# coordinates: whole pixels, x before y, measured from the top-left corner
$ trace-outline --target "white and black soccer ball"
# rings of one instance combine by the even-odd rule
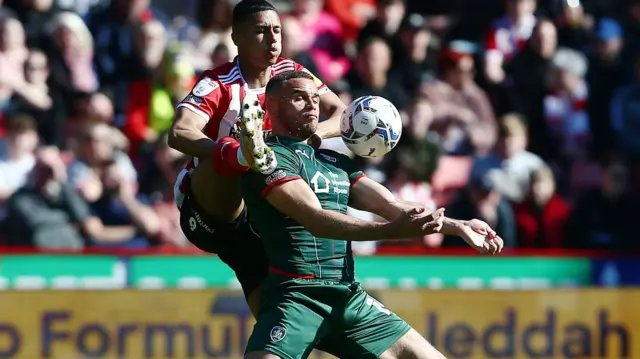
[[[391,102],[384,98],[377,96],[363,96],[353,101],[344,112],[341,119],[341,132],[342,138],[347,147],[356,155],[364,157],[378,157],[383,156],[392,150],[397,144],[400,139],[402,131],[402,121],[399,113],[397,109]]]

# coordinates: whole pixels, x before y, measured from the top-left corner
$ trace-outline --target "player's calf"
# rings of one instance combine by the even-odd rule
[[[447,358],[436,349],[423,337],[415,330],[412,328],[400,339],[388,349],[383,354],[379,356],[379,359],[445,359]]]

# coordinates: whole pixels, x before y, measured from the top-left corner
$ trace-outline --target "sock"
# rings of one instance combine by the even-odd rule
[[[237,152],[237,160],[240,165],[247,167],[249,166],[248,163],[245,158],[242,150],[238,149]]]
[[[230,137],[224,137],[218,141],[213,153],[212,160],[213,167],[216,172],[226,177],[236,177],[249,170],[244,157],[238,141]]]

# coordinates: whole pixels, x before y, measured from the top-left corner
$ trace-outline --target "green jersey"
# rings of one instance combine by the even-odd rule
[[[281,136],[275,136],[267,139],[267,144],[274,151],[277,162],[277,169],[267,176],[250,170],[243,177],[244,198],[251,220],[261,237],[263,245],[273,271],[279,273],[296,277],[329,279],[333,280],[350,281],[354,279],[354,262],[349,242],[316,237],[300,224],[273,207],[264,197],[274,186],[293,180],[304,180],[315,193],[324,209],[346,214],[351,185],[365,174],[356,170],[351,159],[346,156],[330,150],[315,150],[304,142]]]

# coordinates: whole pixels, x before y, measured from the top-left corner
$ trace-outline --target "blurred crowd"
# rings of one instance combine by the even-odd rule
[[[362,95],[379,95],[392,101],[403,115],[403,138],[393,153],[376,160],[358,159],[371,177],[387,185],[398,197],[434,207],[445,206],[448,217],[484,219],[499,232],[509,247],[632,250],[640,247],[634,239],[633,217],[640,209],[637,194],[640,172],[640,0],[273,0],[281,12],[284,56],[294,59],[326,82],[346,103]],[[165,133],[172,123],[176,104],[188,94],[201,71],[229,62],[237,54],[229,32],[234,0],[0,0],[0,243],[48,248],[189,246],[181,232],[171,190],[176,177],[188,159],[167,146]],[[413,248],[462,247],[460,240],[437,235],[393,244]],[[380,243],[366,243],[354,249],[361,254],[374,254]]]

